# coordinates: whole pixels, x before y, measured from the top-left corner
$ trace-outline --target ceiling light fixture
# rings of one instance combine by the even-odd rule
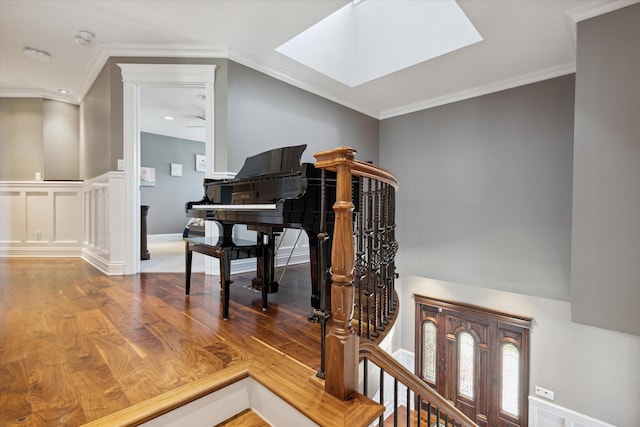
[[[164,116],[163,118],[166,120],[172,120],[175,118],[171,116]]]
[[[70,93],[68,90],[64,89],[58,89],[58,93],[65,95],[66,95]]]
[[[51,56],[48,52],[30,47],[25,47],[23,51],[24,55],[32,59],[38,60],[41,61],[45,61],[45,62],[50,60]]]
[[[77,44],[81,46],[88,46],[94,38],[94,34],[88,31],[82,30],[80,30],[78,34],[75,36],[74,41]]]

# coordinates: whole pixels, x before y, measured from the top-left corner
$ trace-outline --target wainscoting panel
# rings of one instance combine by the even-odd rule
[[[23,197],[22,192],[6,188],[4,184],[0,193],[0,243],[3,247],[9,244],[18,244],[26,239],[26,227]]]
[[[549,401],[532,396],[529,396],[529,427],[615,427],[605,422],[582,414],[555,404]]]
[[[83,206],[84,220],[82,244],[82,258],[107,275],[124,275],[124,250],[125,246],[124,219],[124,212],[122,208],[125,197],[123,172],[109,172],[85,182],[83,188]]]
[[[0,182],[0,256],[7,257],[77,257],[81,253],[82,219],[82,182],[44,182]]]

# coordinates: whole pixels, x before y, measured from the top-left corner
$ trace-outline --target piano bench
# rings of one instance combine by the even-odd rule
[[[191,276],[193,252],[199,253],[219,259],[220,265],[220,279],[223,301],[223,319],[227,320],[229,311],[230,279],[230,273],[231,261],[238,259],[257,258],[261,256],[264,245],[251,241],[239,239],[234,239],[231,245],[225,244],[220,240],[215,240],[210,237],[185,237],[185,261],[186,277],[185,294],[190,295]],[[267,305],[267,287],[263,287],[262,294],[262,309],[266,311]]]

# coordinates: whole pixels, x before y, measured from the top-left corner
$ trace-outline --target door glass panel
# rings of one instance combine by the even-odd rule
[[[512,344],[507,344],[502,347],[502,393],[501,406],[503,411],[511,414],[517,417],[519,416],[518,398],[519,378],[519,361],[520,357],[519,350]]]
[[[436,381],[436,356],[437,328],[433,322],[425,322],[423,325],[423,360],[422,367],[423,365],[422,377],[426,380],[435,383]]]
[[[458,390],[460,394],[469,398],[470,399],[474,399],[474,352],[475,344],[473,336],[467,332],[462,332],[459,336],[459,340],[458,353],[459,357],[458,364]]]

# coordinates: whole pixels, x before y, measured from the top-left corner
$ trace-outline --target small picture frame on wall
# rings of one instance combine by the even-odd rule
[[[182,176],[182,164],[175,163],[171,163],[171,172],[170,170],[171,176]]]
[[[140,186],[156,186],[156,173],[155,168],[147,167],[140,167]]]
[[[206,172],[207,167],[206,160],[206,156],[204,155],[197,155],[196,153],[195,158],[195,167],[196,171],[201,172]]]

